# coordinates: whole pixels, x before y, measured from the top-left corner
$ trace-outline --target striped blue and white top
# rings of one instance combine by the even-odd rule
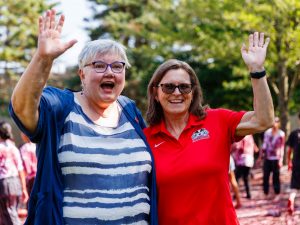
[[[147,151],[146,146],[124,114],[121,112],[119,123],[116,128],[102,127],[93,123],[84,113],[75,98],[75,106],[66,119],[60,142],[58,157],[62,172],[64,185],[63,214],[65,224],[74,225],[103,224],[107,225],[122,224],[149,224],[150,202],[148,183],[150,179],[151,168],[151,156]]]

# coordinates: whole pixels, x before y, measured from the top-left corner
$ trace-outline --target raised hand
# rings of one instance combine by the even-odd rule
[[[64,22],[64,15],[61,15],[58,22],[55,21],[56,11],[53,9],[47,11],[45,16],[40,16],[39,19],[39,27],[38,46],[37,53],[38,53],[40,57],[52,59],[52,60],[64,53],[65,51],[74,45],[74,44],[78,41],[74,39],[68,42],[64,43],[62,42],[61,38],[61,34]]]
[[[248,68],[250,72],[260,72],[264,70],[264,66],[263,66],[265,61],[267,48],[270,41],[270,38],[264,38],[264,33],[260,33],[256,32],[254,34],[250,34],[249,37],[249,44],[248,48],[243,44],[241,49],[242,57]]]

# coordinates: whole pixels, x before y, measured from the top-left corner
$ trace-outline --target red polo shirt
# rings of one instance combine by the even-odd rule
[[[229,186],[228,174],[229,162],[230,146],[235,140],[235,130],[245,112],[236,112],[224,109],[211,109],[207,111],[207,117],[203,120],[199,120],[195,115],[190,115],[187,125],[177,141],[167,130],[164,122],[148,128],[144,130],[154,156],[156,170],[158,193],[158,209],[159,225],[234,225],[239,224],[236,215],[232,202]]]

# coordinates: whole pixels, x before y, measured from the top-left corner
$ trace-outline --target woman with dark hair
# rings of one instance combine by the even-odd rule
[[[17,208],[17,200],[19,196],[22,196],[23,202],[27,202],[28,196],[25,179],[25,174],[23,170],[22,162],[19,151],[16,147],[13,141],[12,129],[9,123],[5,122],[0,122],[0,225],[20,225],[21,223],[18,217]]]
[[[154,156],[157,179],[158,207],[158,217],[160,225],[176,224],[181,225],[191,225],[198,224],[207,225],[218,224],[235,225],[239,223],[233,206],[229,188],[228,175],[230,148],[231,144],[246,135],[263,131],[272,126],[274,118],[274,110],[271,96],[267,82],[264,64],[269,38],[264,39],[264,34],[256,32],[249,36],[249,47],[243,46],[241,50],[243,58],[249,69],[254,93],[254,111],[240,112],[224,109],[210,109],[202,104],[202,94],[200,84],[194,71],[187,63],[174,59],[168,60],[158,67],[148,85],[148,103],[147,120],[149,127],[144,130]]]

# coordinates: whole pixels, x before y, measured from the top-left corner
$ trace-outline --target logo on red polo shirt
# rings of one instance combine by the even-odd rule
[[[208,130],[204,129],[206,128],[202,128],[198,130],[193,133],[191,137],[194,143],[195,141],[196,143],[196,141],[209,138],[209,134]]]

